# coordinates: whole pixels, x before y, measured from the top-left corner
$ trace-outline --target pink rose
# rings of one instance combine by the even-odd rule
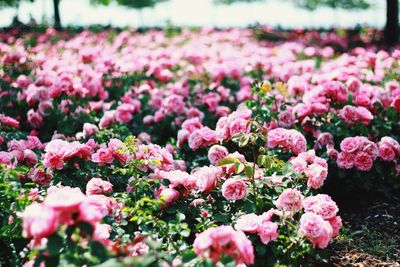
[[[183,122],[181,128],[182,126],[182,129],[186,130],[190,133],[194,132],[194,131],[202,128],[203,126],[203,125],[198,117],[193,118],[189,119],[188,119]]]
[[[116,110],[115,117],[116,121],[121,122],[127,123],[132,120],[133,116],[132,114],[135,110],[135,106],[131,104],[125,103],[124,103],[119,106],[118,106]]]
[[[219,226],[211,228],[197,235],[193,245],[196,254],[203,258],[207,257],[212,259],[216,264],[224,256],[231,256],[235,258],[236,264],[245,264],[250,265],[254,263],[254,249],[250,240],[246,237],[244,233],[240,231],[235,231],[231,226]]]
[[[32,167],[32,166],[36,165],[38,161],[37,158],[36,154],[31,150],[29,149],[25,149],[23,153],[24,160],[27,165]]]
[[[196,185],[198,190],[207,194],[217,186],[217,182],[222,173],[222,172],[221,168],[217,167],[212,167],[204,166],[193,171],[192,174],[196,179]]]
[[[275,203],[276,207],[281,210],[295,213],[299,212],[302,208],[303,194],[302,196],[301,192],[296,189],[294,189],[288,188],[283,191],[278,198]]]
[[[391,103],[390,106],[396,110],[398,112],[400,112],[400,94],[396,96]]]
[[[312,243],[314,248],[317,247],[322,249],[327,247],[331,239],[333,231],[331,225],[320,216],[311,212],[307,212],[302,215],[300,219],[300,227],[299,231],[305,235]]]
[[[113,243],[109,240],[110,236],[110,233],[112,229],[110,225],[106,224],[96,223],[94,228],[93,237],[96,241],[98,241],[105,246],[111,245]]]
[[[299,132],[293,129],[289,130],[282,128],[277,128],[268,132],[268,137],[267,147],[272,149],[278,146],[282,148],[286,151],[288,150],[292,152],[293,154],[297,155],[301,153],[301,152],[305,152],[307,147],[307,143],[305,137]]]
[[[13,139],[7,143],[7,144],[8,151],[11,151],[16,150],[21,151],[25,150],[25,147],[24,142],[16,140],[17,139]]]
[[[104,193],[108,194],[112,192],[112,188],[113,186],[110,182],[102,180],[101,178],[93,178],[87,183],[86,188],[86,194],[89,195],[100,194],[104,194]]]
[[[382,137],[380,142],[390,145],[394,150],[396,153],[396,155],[400,156],[400,145],[398,141],[393,138],[389,136],[384,136],[386,137]]]
[[[142,256],[147,255],[150,249],[148,245],[143,242],[138,242],[131,246],[128,246],[127,251],[128,251],[128,255],[133,257],[138,256]]]
[[[128,157],[128,155],[124,153],[124,149],[126,149],[126,147],[124,143],[120,140],[119,139],[111,138],[108,143],[108,147],[112,152],[113,156],[120,162],[123,164],[124,163],[125,163]]]
[[[81,192],[79,188],[73,188],[66,186],[67,187],[56,188],[52,188],[48,190],[48,195],[44,202],[45,205],[51,207],[56,210],[61,211],[72,211],[76,209],[85,199],[85,195]]]
[[[92,155],[92,161],[98,163],[100,164],[98,165],[110,164],[112,163],[114,159],[112,150],[109,148],[100,148],[97,152]]]
[[[272,240],[276,240],[278,237],[278,226],[276,223],[268,221],[264,221],[260,226],[258,230],[258,234],[260,238],[262,243],[266,245]]]
[[[250,233],[256,233],[258,230],[262,222],[261,217],[253,213],[249,214],[246,214],[239,217],[234,227],[237,230]]]
[[[303,205],[305,212],[312,212],[319,215],[325,220],[331,219],[331,218],[335,217],[339,209],[338,208],[336,204],[331,198],[331,197],[325,194],[319,194],[315,196],[306,197],[308,198],[304,199]]]
[[[179,186],[180,185],[184,186],[187,189],[194,189],[196,186],[196,178],[186,172],[179,170],[172,170],[174,171],[165,172],[161,172],[164,178],[168,180],[169,180],[170,184],[169,186],[173,188],[175,188]]]
[[[200,130],[195,130],[194,132],[189,135],[188,142],[189,146],[192,150],[196,150],[202,146],[203,144],[203,138],[201,134]]]
[[[229,153],[227,148],[219,145],[214,145],[209,149],[208,154],[208,158],[211,164],[213,165],[217,165],[219,161],[225,158]]]
[[[291,111],[282,111],[278,116],[278,123],[279,127],[288,128],[292,127],[293,123],[294,125],[295,118],[292,113]]]
[[[178,191],[172,188],[164,187],[166,188],[160,188],[159,192],[156,193],[156,197],[160,198],[165,201],[165,206],[169,206],[170,205],[179,198],[180,195]]]
[[[92,195],[87,197],[86,197],[82,203],[80,203],[79,208],[79,216],[78,220],[80,221],[84,221],[90,223],[94,225],[102,220],[105,216],[109,215],[109,209],[108,204],[105,198],[102,198],[101,195]],[[101,196],[99,197],[96,196]]]
[[[331,218],[327,221],[329,222],[331,226],[333,231],[332,232],[332,237],[336,237],[339,233],[340,230],[342,226],[342,220],[340,216],[335,216]]]
[[[4,125],[12,127],[17,129],[19,126],[19,121],[15,119],[8,116],[6,116],[2,114],[0,114],[0,126],[2,126]]]
[[[100,120],[99,125],[100,128],[109,128],[111,124],[115,122],[115,111],[106,111],[103,116]]]
[[[83,132],[85,136],[91,136],[95,134],[95,133],[99,131],[98,127],[96,125],[88,123],[84,123],[83,128]]]
[[[67,151],[69,147],[69,143],[65,141],[58,139],[56,139],[51,141],[46,145],[45,150],[46,153],[44,154],[43,159],[44,166],[50,168],[57,168],[55,169],[60,170],[63,168],[64,164],[64,155],[66,151]]]
[[[356,113],[357,111],[359,117],[364,125],[368,125],[373,118],[373,116],[371,112],[367,109],[364,107],[357,107],[356,109]]]
[[[363,106],[366,107],[370,106],[371,102],[371,100],[369,96],[365,94],[361,94],[357,95],[353,101],[353,103],[359,106]]]
[[[312,188],[316,189],[320,188],[323,184],[327,176],[328,172],[327,168],[317,164],[310,164],[304,172],[308,179],[307,181],[307,185]]]
[[[230,135],[232,136],[238,133],[248,133],[250,129],[249,125],[248,120],[241,118],[236,118],[230,122],[230,128],[229,126]]]
[[[312,110],[310,105],[309,104],[305,104],[301,103],[295,106],[293,110],[293,113],[297,115],[297,117],[301,117],[299,118],[305,117],[311,114]]]
[[[395,158],[396,154],[393,148],[389,145],[385,143],[379,142],[378,145],[378,154],[379,152],[378,156],[382,159],[386,161],[393,161]]]
[[[348,153],[352,153],[357,151],[361,148],[362,144],[361,140],[357,137],[347,137],[341,142],[340,147],[341,150]]]
[[[368,153],[364,152],[361,152],[357,154],[354,160],[354,164],[356,168],[362,171],[370,171],[373,165],[373,159]]]
[[[59,225],[57,214],[52,208],[42,204],[34,203],[26,208],[22,214],[22,220],[23,236],[26,238],[42,238],[47,237],[53,234],[57,229]]]
[[[315,145],[314,146],[314,150],[320,149],[321,148],[325,146],[329,146],[334,145],[334,142],[332,134],[325,132],[326,133],[321,133],[319,134]]]
[[[38,112],[33,111],[32,109],[28,111],[27,116],[27,120],[30,125],[34,128],[40,128],[43,122],[43,118],[41,114]]]
[[[247,193],[248,189],[246,184],[244,181],[237,178],[230,178],[225,181],[222,186],[222,194],[226,200],[239,200],[244,199],[247,195]]]
[[[341,168],[345,169],[349,169],[353,168],[354,164],[355,157],[354,154],[346,152],[340,152],[337,157],[337,163],[340,169]]]
[[[177,136],[177,146],[180,148],[182,148],[185,142],[189,139],[190,133],[188,130],[182,129],[178,131]],[[193,143],[193,140],[192,141]]]
[[[52,178],[52,174],[50,173],[46,173],[46,171],[42,168],[34,168],[36,169],[31,169],[28,174],[28,177],[35,183],[42,186],[47,186],[49,185]]]
[[[28,135],[27,140],[23,141],[26,149],[43,149],[43,145],[39,139],[38,137],[34,136],[29,136]]]
[[[357,123],[359,121],[360,117],[357,111],[356,107],[348,105],[347,105],[341,109],[339,113],[339,117],[349,125],[353,125]]]
[[[2,164],[11,165],[11,157],[10,153],[4,151],[0,151],[0,163]]]

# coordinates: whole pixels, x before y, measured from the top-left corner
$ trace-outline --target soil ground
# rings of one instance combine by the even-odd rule
[[[381,202],[372,206],[364,208],[354,212],[346,212],[341,214],[343,221],[343,229],[338,237],[333,241],[329,247],[329,265],[334,266],[400,266],[400,200],[393,203]]]

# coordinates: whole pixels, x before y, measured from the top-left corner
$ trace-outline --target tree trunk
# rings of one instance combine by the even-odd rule
[[[386,41],[388,45],[393,45],[397,43],[399,38],[398,39],[399,31],[399,5],[398,0],[387,0],[387,19],[385,29],[385,41]]]
[[[60,16],[59,7],[60,0],[53,0],[54,17],[54,25],[55,29],[60,30],[62,26],[61,25],[61,20]]]

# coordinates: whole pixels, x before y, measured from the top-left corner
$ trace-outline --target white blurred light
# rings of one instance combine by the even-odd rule
[[[212,0],[171,0],[161,3],[154,8],[149,8],[139,11],[113,5],[107,7],[99,6],[94,7],[89,4],[89,0],[61,0],[60,8],[62,21],[64,25],[110,24],[114,26],[164,26],[168,19],[175,25],[184,26],[246,26],[250,24],[258,23],[287,28],[307,27],[354,26],[358,24],[367,24],[373,26],[382,27],[385,22],[385,7],[383,1],[375,1],[375,7],[364,11],[354,11],[334,10],[323,8],[310,12],[294,7],[290,2],[279,0],[267,0],[263,3],[239,3],[228,6],[214,5]],[[20,20],[25,23],[29,21],[31,16],[38,22],[42,21],[43,16],[50,22],[52,18],[52,0],[37,0],[33,3],[22,2],[18,12]],[[10,24],[16,11],[8,8],[0,10],[0,26],[6,26]]]

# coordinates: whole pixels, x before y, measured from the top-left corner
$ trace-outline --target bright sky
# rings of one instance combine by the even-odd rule
[[[212,0],[172,0],[159,4],[155,8],[143,10],[141,17],[136,10],[128,9],[114,5],[107,7],[94,7],[89,5],[89,0],[61,0],[61,17],[64,25],[112,24],[114,26],[137,26],[141,25],[150,26],[163,26],[168,19],[175,25],[184,26],[246,26],[257,22],[271,26],[296,27],[319,26],[353,26],[360,23],[381,27],[385,24],[385,1],[375,0],[375,7],[365,11],[353,11],[333,10],[322,8],[314,12],[308,12],[295,7],[288,1],[280,0],[268,0],[263,3],[244,4],[240,3],[229,6],[215,6]],[[44,15],[48,20],[52,17],[52,0],[37,0],[33,4],[23,3],[19,10],[20,21],[28,22],[31,14],[37,21],[41,21]],[[2,9],[0,13],[0,26],[8,26],[16,12],[12,9]]]

